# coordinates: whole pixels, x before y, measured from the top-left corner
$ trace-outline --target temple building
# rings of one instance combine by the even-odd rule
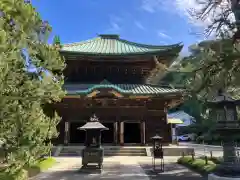
[[[172,139],[171,132],[171,126],[167,120],[167,113],[168,109],[177,105],[182,102],[183,90],[179,89],[175,89],[167,86],[161,86],[149,82],[161,74],[161,76],[174,61],[178,55],[182,48],[181,44],[162,46],[149,45],[132,42],[122,39],[117,35],[107,35],[105,34],[89,40],[77,43],[67,44],[62,45],[60,52],[65,59],[66,63],[66,67],[64,72],[65,80],[64,88],[67,92],[66,97],[59,103],[54,106],[62,119],[58,126],[59,136],[54,142],[58,144],[79,144],[84,143],[85,135],[84,131],[80,131],[78,128],[87,122],[94,113],[103,125],[110,129],[102,133],[102,140],[103,144],[120,145],[146,145],[151,142],[151,137],[157,133],[162,136],[165,143],[170,143]]]

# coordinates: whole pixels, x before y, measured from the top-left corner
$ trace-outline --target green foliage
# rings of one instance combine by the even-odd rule
[[[63,47],[62,46],[61,43],[60,36],[54,36],[53,42],[53,46],[54,45],[59,48]]]
[[[178,88],[176,87],[183,88],[184,88],[186,84],[188,79],[192,76],[192,73],[190,72],[177,71],[171,70],[173,71],[168,71],[165,76],[161,79],[161,84],[165,84],[170,85],[173,87]]]
[[[239,60],[240,54],[237,46],[232,44],[230,40],[217,40],[215,41],[204,41],[198,44],[199,51],[188,57],[182,62],[180,68],[183,72],[185,68],[186,68],[195,74],[191,79],[190,77],[188,84],[188,88],[199,95],[200,98],[208,98],[212,95],[216,93],[219,88],[224,88],[227,90],[231,91],[231,90],[235,92],[238,91],[239,83],[237,80],[240,76],[239,67]],[[188,68],[191,66],[191,69]]]
[[[56,48],[47,44],[47,41],[51,28],[46,21],[42,21],[39,14],[35,10],[30,3],[26,3],[22,0],[2,0],[0,3],[0,11],[4,13],[0,18],[0,108],[0,139],[3,139],[5,144],[3,148],[6,155],[7,168],[5,170],[9,178],[18,179],[24,179],[23,173],[24,167],[28,166],[34,163],[41,157],[49,152],[50,144],[45,141],[57,136],[56,126],[60,119],[55,112],[53,116],[49,116],[44,111],[42,107],[46,104],[51,104],[61,100],[64,95],[64,91],[62,90],[63,80],[62,72],[65,66],[64,62]],[[22,49],[27,49],[32,64],[36,67],[37,71],[33,73],[26,71],[26,59],[22,54]],[[52,76],[46,74],[43,69],[48,70]]]
[[[210,160],[209,159],[207,165],[205,160],[200,158],[200,159],[197,158],[193,160],[192,157],[185,156],[187,157],[182,157],[178,159],[178,163],[186,166],[189,168],[190,168],[200,173],[204,174],[208,174],[214,171],[216,167],[216,164]]]
[[[222,163],[223,159],[222,157],[208,157],[208,160],[212,161],[214,164],[218,164]],[[204,157],[201,158],[204,159]]]
[[[194,45],[190,47],[191,56],[185,57],[178,66],[178,70],[182,72],[190,72],[194,74],[194,76],[189,76],[186,82],[186,86],[190,93],[181,109],[188,113],[196,118],[197,122],[195,125],[185,128],[184,130],[188,129],[189,133],[195,133],[199,135],[204,135],[205,141],[219,141],[219,135],[215,133],[216,123],[216,117],[210,117],[207,110],[206,101],[212,98],[213,95],[215,95],[218,89],[223,88],[231,95],[236,98],[240,98],[240,85],[238,80],[240,77],[239,67],[240,60],[239,62],[240,53],[236,44],[233,46],[232,41],[228,40],[212,40],[210,41],[204,41]]]
[[[39,173],[44,171],[52,167],[56,162],[57,161],[53,158],[46,158],[38,160],[35,164],[29,167],[24,168],[28,171],[28,176],[30,177],[34,176]]]
[[[59,44],[60,45],[61,44],[60,37],[58,36],[54,36],[53,44]]]
[[[21,175],[18,177],[11,176],[2,169],[2,171],[0,168],[0,179],[13,180],[15,180],[15,178],[24,179],[24,178],[27,179],[28,177],[32,177],[38,174],[39,173],[44,171],[52,167],[56,162],[57,161],[53,158],[45,158],[38,161],[33,165],[29,167],[27,166],[22,169],[20,173]]]
[[[21,168],[20,172],[17,172],[19,173],[15,175],[11,175],[6,173],[2,170],[0,170],[0,179],[5,180],[18,180],[27,179],[28,177],[28,172],[26,170],[22,169]]]
[[[56,161],[54,158],[48,157],[50,158],[46,158],[39,160],[36,166],[39,167],[40,171],[43,171],[48,169],[53,166],[54,163],[55,165]]]

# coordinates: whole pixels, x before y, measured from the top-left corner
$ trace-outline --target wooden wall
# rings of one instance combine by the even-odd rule
[[[54,143],[63,143],[64,137],[64,122],[68,121],[69,122],[77,122],[86,121],[95,113],[101,122],[119,122],[127,120],[139,121],[145,121],[145,129],[146,131],[145,140],[147,144],[151,144],[151,137],[157,133],[164,138],[164,142],[171,142],[171,128],[169,124],[167,124],[166,117],[166,112],[164,109],[164,101],[159,99],[157,100],[153,100],[149,101],[140,107],[138,107],[135,100],[129,100],[128,106],[122,106],[127,103],[118,102],[116,107],[111,106],[89,107],[84,107],[83,104],[86,100],[74,98],[70,99],[66,98],[60,103],[55,105],[55,109],[62,118],[62,120],[58,128],[60,132],[59,138]]]

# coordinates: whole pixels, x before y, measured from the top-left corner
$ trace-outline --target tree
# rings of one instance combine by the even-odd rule
[[[220,88],[225,87],[226,90],[234,96],[238,98],[240,94],[239,89],[240,84],[238,80],[239,76],[238,70],[233,70],[232,61],[237,60],[239,55],[237,51],[232,48],[232,41],[228,40],[211,40],[205,41],[190,46],[190,50],[191,54],[183,59],[177,68],[178,71],[182,72],[193,72],[194,76],[188,76],[186,86],[189,91],[189,95],[186,99],[184,104],[180,108],[194,117],[196,117],[196,124],[183,130],[193,133],[204,134],[205,140],[212,141],[219,141],[219,135],[215,131],[216,126],[216,122],[215,118],[210,118],[207,110],[206,101],[209,98]],[[219,62],[219,58],[223,58],[225,59]],[[208,64],[210,67],[205,68]],[[194,114],[191,113],[192,109]]]
[[[196,81],[202,78],[202,85],[198,86],[198,92],[206,88],[208,92],[211,88],[214,92],[216,87],[221,88],[229,88],[229,85],[233,86],[237,83],[236,79],[239,78],[240,60],[239,61],[240,51],[239,47],[240,31],[240,9],[239,0],[221,0],[217,1],[209,0],[196,0],[201,8],[188,10],[193,17],[201,20],[210,22],[205,30],[205,36],[214,35],[219,40],[211,41],[205,41],[197,45],[201,51],[196,59],[200,62],[199,68],[194,69],[197,78]],[[202,56],[201,58],[198,56]]]
[[[239,0],[196,0],[194,1],[200,5],[196,7],[198,8],[189,9],[190,15],[199,20],[205,21],[208,25],[205,30],[205,35],[209,36],[210,35],[214,34],[218,37],[222,37],[222,35],[230,37],[234,36],[233,37],[234,42],[239,38],[240,22],[240,15],[239,11],[240,9]]]
[[[21,179],[24,168],[34,163],[49,151],[50,142],[46,143],[46,139],[51,139],[57,135],[56,126],[59,121],[59,118],[56,113],[47,111],[44,108],[47,104],[51,104],[61,100],[64,95],[64,91],[62,90],[63,80],[62,72],[65,66],[63,60],[55,47],[47,44],[47,40],[51,29],[47,21],[42,21],[39,14],[35,10],[29,1],[17,0],[1,0],[0,5],[0,88],[0,137],[4,142],[4,149],[7,155],[6,161],[8,165],[5,171],[7,175],[8,179]],[[22,52],[26,48],[27,55]],[[27,61],[32,65],[27,67]]]
[[[61,41],[59,36],[54,36],[53,43],[53,45],[58,46],[56,47],[61,48]]]
[[[224,88],[228,91],[234,95],[240,94],[239,89],[240,84],[238,80],[240,76],[239,67],[239,60],[240,54],[237,49],[233,47],[231,40],[213,40],[209,41],[203,41],[197,45],[198,49],[199,49],[197,53],[192,54],[183,61],[182,61],[180,69],[183,71],[186,67],[187,69],[195,74],[189,80],[189,87],[193,93],[198,93],[201,97],[208,98],[220,88]]]

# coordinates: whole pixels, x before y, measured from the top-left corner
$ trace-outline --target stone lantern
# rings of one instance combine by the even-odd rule
[[[223,179],[240,178],[240,165],[237,159],[235,147],[235,136],[240,133],[240,129],[239,122],[237,116],[237,105],[239,105],[240,101],[234,99],[225,93],[224,94],[223,90],[219,90],[217,96],[216,96],[210,101],[208,101],[208,105],[210,109],[211,117],[216,119],[217,122],[216,131],[220,136],[223,143],[223,162],[219,165],[216,167],[216,171],[208,176],[208,180]]]
[[[163,171],[164,171],[164,160],[163,155],[162,140],[163,138],[157,134],[151,138],[153,142],[152,155],[152,161],[153,171],[156,171],[156,159],[160,159],[160,169],[158,170]]]

